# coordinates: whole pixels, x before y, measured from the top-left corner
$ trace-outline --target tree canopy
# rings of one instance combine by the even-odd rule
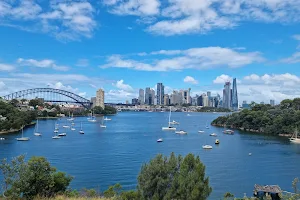
[[[104,110],[103,108],[99,106],[95,106],[93,109],[93,112],[96,114],[101,114],[105,115],[110,114],[116,114],[117,110],[113,107],[109,106],[105,106]]]
[[[142,167],[138,177],[138,184],[137,188],[140,199],[149,200],[147,199],[159,200],[178,199],[201,200],[207,199],[210,194],[212,190],[209,184],[209,179],[205,175],[205,167],[200,160],[199,156],[195,157],[193,154],[189,154],[185,157],[180,156],[176,156],[173,152],[169,157],[165,157],[160,154],[158,155],[147,164],[144,164]]]
[[[19,156],[12,159],[11,164],[5,159],[1,162],[0,166],[0,170],[2,171],[4,179],[4,195],[11,199],[17,199],[22,196],[27,199],[31,199],[38,195],[42,197],[50,197],[60,192],[64,192],[70,184],[72,177],[62,172],[57,172],[55,168],[51,166],[49,162],[43,157],[32,157],[25,163],[25,156]]]

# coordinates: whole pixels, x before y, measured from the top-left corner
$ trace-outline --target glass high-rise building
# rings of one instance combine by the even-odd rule
[[[223,91],[223,107],[226,108],[231,109],[232,107],[231,108],[232,103],[231,96],[232,98],[231,91],[231,84],[229,81],[225,83]]]
[[[232,96],[232,107],[234,111],[238,111],[239,106],[238,101],[238,97],[237,86],[237,82],[235,77],[233,80]]]
[[[147,105],[151,105],[152,103],[152,97],[151,90],[148,86],[145,90],[145,104]]]
[[[143,105],[145,102],[145,94],[143,89],[141,89],[139,90],[139,94],[138,101],[139,99],[139,104]]]
[[[164,105],[164,85],[161,83],[157,83],[157,97],[156,95],[157,99],[157,105]]]

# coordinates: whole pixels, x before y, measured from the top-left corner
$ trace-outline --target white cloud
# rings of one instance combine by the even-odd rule
[[[124,83],[124,80],[120,80],[115,83],[113,85],[119,89],[122,90],[129,92],[132,92],[133,90],[133,88],[129,85]]]
[[[137,70],[150,71],[164,71],[190,69],[209,69],[219,67],[226,67],[235,68],[240,67],[254,63],[264,61],[264,59],[259,52],[240,52],[236,50],[227,48],[217,47],[205,47],[203,48],[195,48],[184,50],[164,50],[147,53],[143,53],[143,57],[150,56],[146,61],[142,60],[126,59],[120,55],[113,55],[108,57],[107,63],[101,66],[103,68],[117,67],[118,68],[128,68]],[[161,55],[165,57],[159,59],[155,59],[150,55]]]
[[[78,40],[82,37],[92,37],[93,32],[97,25],[96,21],[94,19],[94,9],[90,3],[86,1],[84,2],[75,2],[67,1],[69,2],[56,1],[58,2],[51,1],[47,10],[46,5],[42,8],[38,3],[30,0],[18,0],[12,1],[0,2],[0,25],[4,26],[8,26],[31,32],[41,32],[48,33],[60,40],[66,41],[67,40]]]
[[[89,86],[93,87],[91,88],[96,88],[97,90],[97,86],[93,84],[89,84]]]
[[[246,76],[244,78],[245,80],[256,81],[260,80],[260,77],[259,76],[255,74],[250,74],[252,75]]]
[[[123,103],[127,100],[129,100],[131,103],[131,99],[136,98],[138,94],[136,93],[126,91],[122,90],[109,90],[105,95],[106,102],[118,103],[123,102]]]
[[[213,83],[216,84],[223,84],[228,81],[232,81],[233,78],[227,75],[223,74],[221,75],[215,78],[217,79],[213,80]]]
[[[297,63],[299,63],[300,61],[300,52],[297,52],[295,53],[290,57],[282,59],[281,62],[286,63],[292,64]]]
[[[69,69],[69,67],[60,65],[56,65],[54,60],[45,59],[43,60],[27,59],[19,58],[16,62],[22,66],[36,67],[43,68],[51,68],[55,70],[62,71],[68,71]]]
[[[4,82],[0,81],[0,89],[4,89],[5,85],[6,86]]]
[[[119,15],[131,15],[144,16],[148,16],[155,15],[159,13],[160,1],[158,0],[126,0],[122,1],[118,0],[104,0],[103,3],[109,7],[109,11],[112,13]]]
[[[296,40],[300,41],[300,34],[296,35],[291,36]]]
[[[183,81],[186,83],[197,84],[198,84],[198,81],[194,79],[194,78],[190,76],[186,76]]]
[[[16,68],[12,65],[6,64],[1,64],[0,62],[0,71],[12,71]]]
[[[76,64],[76,66],[82,67],[86,67],[89,66],[89,60],[87,59],[79,59]]]

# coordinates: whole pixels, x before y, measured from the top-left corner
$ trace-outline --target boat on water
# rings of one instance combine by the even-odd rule
[[[24,137],[23,134],[23,126],[22,129],[22,137],[20,138],[16,138],[17,141],[28,141],[31,139],[28,137]]]
[[[106,117],[102,120],[107,121],[111,121],[111,119]]]
[[[225,130],[222,132],[226,134],[233,135],[234,133],[234,131],[229,129]]]
[[[67,125],[63,125],[63,128],[69,128],[71,127]]]
[[[100,123],[100,128],[106,128],[106,124],[105,126],[104,123],[105,120],[103,118],[101,125]]]
[[[179,122],[178,122],[174,120],[171,122],[170,123],[170,124],[175,125],[179,125]]]
[[[5,138],[1,137],[0,140],[5,140]]]
[[[187,114],[187,116],[192,116],[189,114]]]
[[[34,132],[34,136],[42,136],[42,135],[38,130],[38,118],[37,121]]]
[[[57,135],[61,137],[63,136],[67,136],[67,133],[61,133]]]
[[[200,130],[199,129],[198,133],[204,133],[206,131]]]
[[[220,143],[219,139],[216,139],[215,142],[216,145],[220,144]]]
[[[296,144],[300,144],[300,138],[298,138],[298,131],[296,127],[295,131],[292,136],[289,140],[291,140],[289,141]]]
[[[55,136],[52,137],[52,139],[60,139],[61,137],[55,135]]]
[[[81,124],[81,128],[79,132],[80,134],[84,134],[84,132],[82,128],[82,122]]]
[[[69,118],[66,120],[71,121],[75,120],[74,119],[73,116],[73,112],[72,114],[72,118],[69,111]]]
[[[187,132],[183,130],[179,130],[181,131],[177,131],[174,133],[183,135],[187,134]]]
[[[216,138],[217,134],[216,133],[212,133],[212,134],[209,135],[211,136],[215,136]]]
[[[158,144],[160,142],[163,142],[163,139],[161,138],[157,140]]]
[[[97,122],[97,121],[94,115],[93,116],[93,112],[91,112],[91,117],[89,118],[88,119],[89,122]]]
[[[205,149],[211,149],[214,148],[210,145],[203,145],[202,148]]]
[[[176,128],[171,126],[171,120],[170,122],[171,116],[171,108],[170,106],[169,118],[168,127],[162,127],[162,130],[165,131],[176,131]]]
[[[70,129],[73,131],[77,130],[73,127]]]

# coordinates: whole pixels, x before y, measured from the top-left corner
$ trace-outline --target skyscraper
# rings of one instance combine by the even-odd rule
[[[226,82],[224,86],[223,93],[223,107],[226,108],[231,109],[231,95],[232,97],[231,92],[231,84],[230,82]]]
[[[157,97],[156,95],[157,99],[157,105],[164,105],[164,85],[161,83],[157,83]]]
[[[105,108],[104,103],[104,90],[100,89],[96,92],[96,101],[95,106],[99,106],[103,108],[104,109]]]
[[[270,104],[271,106],[275,106],[275,100],[270,100]]]
[[[152,100],[151,95],[151,91],[149,87],[148,86],[145,90],[145,104],[147,105],[151,105]]]
[[[143,89],[141,89],[139,90],[139,94],[138,101],[139,99],[139,104],[143,105],[145,102],[145,94]]]
[[[203,107],[208,107],[209,105],[209,101],[208,97],[205,93],[203,94],[202,95]]]
[[[234,111],[238,111],[239,106],[238,103],[238,96],[237,87],[236,78],[234,78],[233,81],[232,96],[232,107]]]
[[[164,96],[164,105],[169,105],[169,96],[170,95],[166,94]]]
[[[151,104],[149,105],[154,105],[155,103],[155,90],[154,89],[150,89],[151,97]]]
[[[211,98],[211,92],[209,91],[207,91],[207,94],[208,98]]]

